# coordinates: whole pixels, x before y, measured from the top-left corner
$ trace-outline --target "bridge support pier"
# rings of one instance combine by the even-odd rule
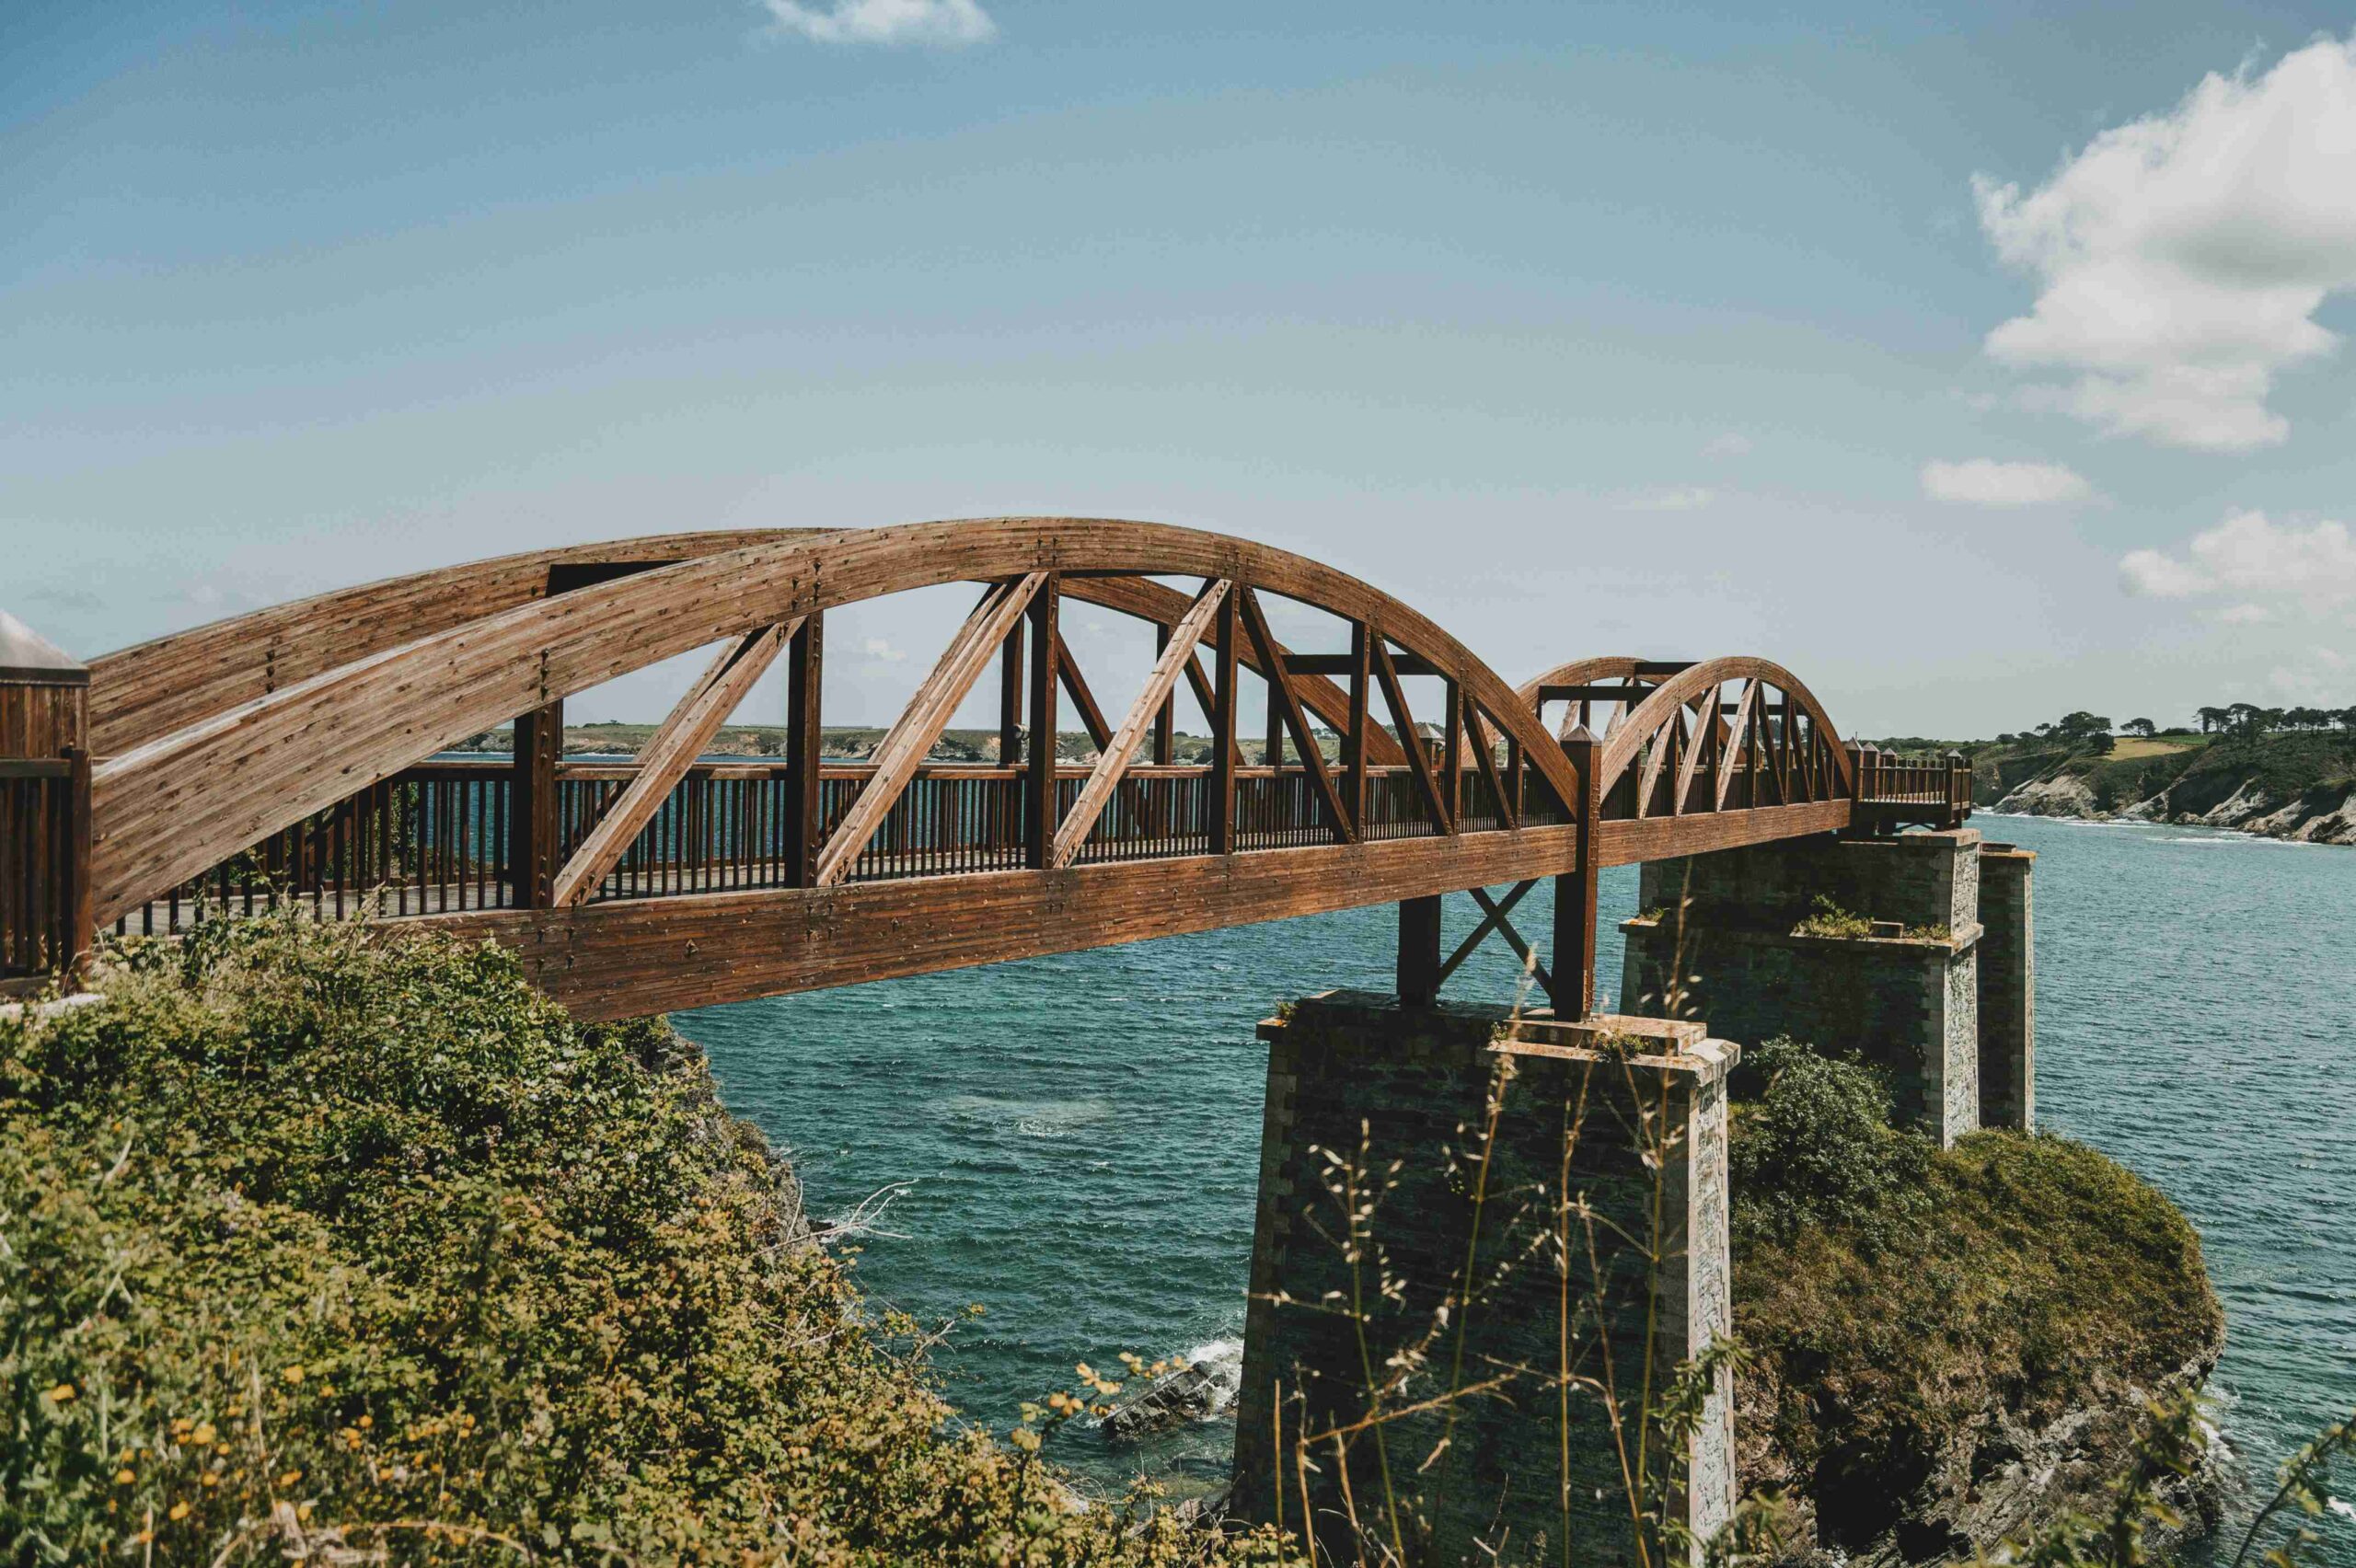
[[[1859,1053],[1889,1073],[1897,1113],[1947,1143],[1982,1124],[2024,1124],[2031,1101],[2027,862],[2003,860],[2004,958],[1997,964],[1999,1023],[1992,1031],[1982,1024],[1982,844],[1976,829],[1866,839],[1807,838],[1646,864],[1636,918],[1624,923],[1625,993],[1634,1008],[1669,1016],[1707,1016],[1721,1034],[1750,1045],[1785,1034],[1833,1054]]]
[[[1354,1532],[1418,1562],[1486,1562],[1483,1543],[1521,1555],[1570,1538],[1588,1564],[1637,1561],[1627,1489],[1641,1449],[1646,1494],[1706,1536],[1734,1506],[1729,1377],[1711,1376],[1697,1431],[1670,1444],[1643,1420],[1680,1366],[1730,1329],[1725,1079],[1738,1051],[1695,1024],[1609,1016],[1572,1024],[1454,1001],[1408,1007],[1372,992],[1311,997],[1260,1029],[1270,1054],[1232,1505],[1243,1517],[1311,1528],[1335,1562],[1359,1561]]]
[[[2029,1130],[2035,1127],[2035,1010],[2031,881],[2036,854],[2010,845],[1982,844],[1980,856],[1980,913],[1984,932],[1979,949],[1979,1035],[1981,1125]]]

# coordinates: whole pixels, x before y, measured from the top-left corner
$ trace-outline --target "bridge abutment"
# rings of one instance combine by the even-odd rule
[[[1643,869],[1638,917],[1624,924],[1624,994],[1636,1011],[1705,1018],[1726,1037],[1752,1045],[1784,1034],[1832,1054],[1858,1053],[1888,1072],[1898,1114],[1948,1143],[1981,1125],[2027,1125],[2033,1113],[2032,966],[2028,958],[2028,856],[1987,853],[1975,829],[1869,838],[1808,837],[1649,863]],[[1983,910],[1983,870],[1999,893]]]
[[[1585,1562],[1635,1562],[1631,1487],[1706,1535],[1734,1506],[1729,1378],[1710,1378],[1696,1428],[1669,1443],[1644,1420],[1682,1363],[1730,1330],[1725,1080],[1737,1051],[1696,1024],[1605,1016],[1575,1025],[1452,1001],[1406,1006],[1379,993],[1340,992],[1307,998],[1261,1030],[1271,1047],[1232,1505],[1243,1516],[1311,1528],[1337,1561],[1356,1561],[1355,1530],[1424,1562],[1487,1562],[1483,1547],[1575,1538]]]

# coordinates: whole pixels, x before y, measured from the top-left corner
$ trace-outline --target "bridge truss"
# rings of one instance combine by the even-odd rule
[[[1958,821],[1969,806],[1960,759],[1902,765],[1843,743],[1815,696],[1764,659],[1578,661],[1516,688],[1413,607],[1322,563],[1228,536],[1112,519],[1000,518],[858,530],[671,535],[522,555],[377,582],[224,621],[96,659],[77,689],[69,671],[1,670],[0,963],[26,976],[86,949],[92,930],[163,934],[291,898],[323,916],[364,913],[511,946],[543,986],[584,1017],[615,1017],[851,983],[1386,902],[1402,903],[1402,994],[1429,995],[1472,949],[1438,957],[1437,896],[1473,890],[1494,930],[1527,952],[1511,908],[1539,878],[1558,877],[1555,931],[1535,966],[1562,1012],[1592,1000],[1596,877],[1603,867],[1828,831]],[[827,612],[888,594],[963,582],[977,595],[907,706],[859,763],[822,755],[822,679]],[[709,645],[714,657],[638,757],[625,764],[563,759],[563,699],[635,669]],[[1150,625],[1157,654],[1133,702],[1108,715],[1060,629],[1072,601]],[[788,742],[776,763],[709,761],[705,751],[740,700],[781,665]],[[934,752],[957,710],[996,687],[996,759],[946,764]],[[1299,651],[1276,638],[1272,601],[1325,612],[1336,647]],[[1183,683],[1213,729],[1207,761],[1178,761],[1173,712]],[[11,692],[52,707],[85,689],[79,723],[10,726]],[[510,759],[452,762],[439,754],[512,721]],[[1268,717],[1259,761],[1247,763],[1239,698],[1256,681]],[[1054,755],[1064,721],[1089,734],[1084,761]],[[1407,685],[1436,678],[1439,697],[1416,712]]]

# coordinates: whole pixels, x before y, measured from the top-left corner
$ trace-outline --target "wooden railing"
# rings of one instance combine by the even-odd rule
[[[122,918],[118,933],[179,931],[210,916],[247,914],[293,900],[325,917],[371,910],[387,917],[511,907],[523,904],[509,762],[461,760],[416,766],[267,839]],[[790,775],[782,765],[710,762],[692,767],[590,895],[592,902],[799,885],[803,873],[790,862]],[[868,882],[1021,869],[1026,861],[1021,768],[937,763],[923,767],[850,866],[848,881]],[[1078,857],[1082,865],[1210,853],[1212,770],[1207,766],[1137,766],[1128,770]],[[1334,843],[1317,790],[1299,767],[1235,769],[1235,846],[1242,852]],[[10,853],[12,883],[0,891],[0,931],[11,945],[0,957],[16,970],[39,971],[64,940],[56,904],[64,873],[37,851]],[[1852,754],[1859,803],[1909,813],[1969,812],[1970,768],[1958,758],[1911,763],[1869,750]],[[45,845],[67,818],[68,764],[6,763],[0,786],[0,843]],[[570,762],[558,767],[558,856],[575,850],[638,774],[635,762]],[[1369,767],[1363,839],[1427,836],[1438,832],[1412,768]],[[873,777],[872,767],[836,762],[820,772],[819,828],[831,834]],[[1507,825],[1485,775],[1467,767],[1459,781],[1458,831],[1488,833]],[[1552,794],[1528,772],[1503,775],[1529,826],[1566,820]],[[1727,808],[1781,802],[1746,773],[1730,781]],[[1090,770],[1058,767],[1057,811],[1072,807]],[[1634,814],[1634,771],[1603,803],[1607,820]]]
[[[387,917],[512,907],[525,902],[514,803],[514,766],[502,760],[451,760],[415,766],[266,839],[122,917],[118,934],[167,934],[215,915],[244,915],[292,901],[325,917],[372,911]],[[790,861],[790,772],[782,764],[709,762],[691,768],[590,895],[591,902],[798,885],[800,871]],[[1021,869],[1026,862],[1022,768],[936,763],[922,767],[851,864],[847,880],[863,882]],[[1212,770],[1207,766],[1138,766],[1128,769],[1077,858],[1082,865],[1210,853]],[[1247,851],[1330,844],[1337,838],[1309,776],[1298,767],[1235,769],[1235,848]],[[557,855],[569,858],[612,807],[639,771],[635,762],[567,762],[557,768]],[[1437,833],[1413,771],[1396,766],[1368,768],[1365,837],[1382,839]],[[820,836],[835,830],[874,775],[869,766],[834,762],[820,771]],[[1460,783],[1460,832],[1496,831],[1507,825],[1484,776],[1467,767]],[[1522,820],[1537,826],[1566,820],[1544,786],[1527,771],[1520,785]],[[1057,812],[1072,808],[1091,770],[1069,765],[1057,768]]]
[[[0,759],[0,982],[27,981],[60,970],[75,959],[88,924],[88,810],[90,770],[87,754],[76,751],[54,759]]]
[[[1955,813],[1969,813],[1972,798],[1972,774],[1969,763],[1958,754],[1924,760],[1909,760],[1865,746],[1850,754],[1857,777],[1856,799],[1862,803],[1881,806],[1937,808]]]

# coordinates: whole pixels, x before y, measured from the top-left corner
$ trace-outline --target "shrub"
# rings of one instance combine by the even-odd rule
[[[1835,1225],[1870,1232],[1904,1220],[1926,1202],[1924,1176],[1933,1150],[1927,1139],[1889,1125],[1890,1092],[1877,1074],[1859,1061],[1831,1058],[1784,1037],[1747,1053],[1743,1077],[1760,1087],[1756,1098],[1738,1107],[1729,1159],[1738,1244],[1750,1239],[1787,1241],[1806,1227]]]
[[[895,1338],[912,1326],[872,1314],[845,1270],[806,1239],[791,1176],[715,1101],[700,1057],[659,1022],[582,1028],[530,988],[507,955],[360,928],[273,920],[218,927],[174,951],[148,949],[95,1007],[0,1028],[0,1367],[11,1440],[0,1447],[0,1535],[15,1562],[340,1560],[696,1562],[1170,1562],[1269,1556],[1267,1537],[1220,1546],[1110,1506],[1080,1510],[1049,1468],[960,1424]]]
[[[1795,924],[1792,934],[1796,936],[1856,939],[1869,937],[1872,933],[1872,922],[1867,917],[1846,910],[1826,894],[1818,894],[1813,900],[1813,913]]]

